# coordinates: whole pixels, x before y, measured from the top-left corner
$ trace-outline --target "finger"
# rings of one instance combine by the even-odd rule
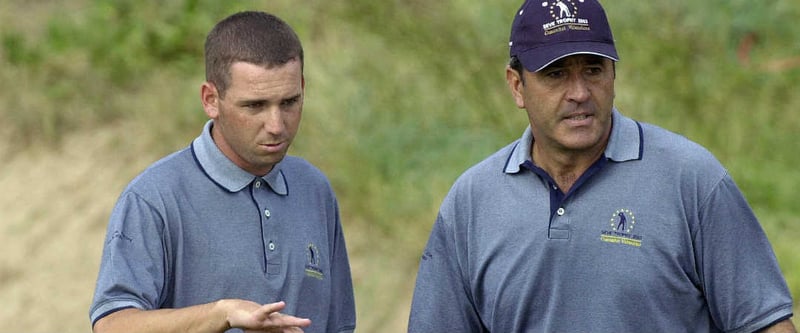
[[[270,315],[270,324],[279,327],[289,328],[294,327],[300,328],[301,327],[307,327],[311,325],[311,320],[307,318],[301,318],[276,312],[271,314]]]
[[[245,333],[301,333],[305,332],[300,328],[296,327],[291,327],[289,328],[281,328],[271,329],[247,330],[242,331]]]
[[[270,314],[279,312],[285,308],[286,304],[282,301],[279,302],[271,303],[263,305],[252,313],[253,317],[257,320],[263,322],[269,318]]]

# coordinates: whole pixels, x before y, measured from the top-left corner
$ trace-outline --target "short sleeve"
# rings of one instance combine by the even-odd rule
[[[435,222],[420,262],[416,282],[409,319],[408,332],[485,332],[475,307],[469,296],[468,289],[460,269],[457,256],[455,237],[452,227],[441,213]]]
[[[163,234],[163,218],[152,206],[134,193],[126,191],[120,198],[111,214],[106,237],[94,296],[90,311],[90,317],[92,325],[99,319],[111,313],[126,308],[137,308],[146,310],[158,308],[161,302],[166,278],[165,255],[166,251]]]
[[[727,332],[750,332],[755,331],[792,314],[792,299],[771,246],[761,226],[738,188],[727,174],[711,193],[701,206],[700,218],[701,228],[695,239],[699,267],[703,281],[704,292],[708,302],[711,315],[717,326]]]
[[[329,327],[328,331],[341,333],[354,332],[356,322],[355,305],[351,275],[344,235],[339,216],[338,207],[334,199],[335,209],[335,227],[333,249],[333,258],[331,268],[331,273],[333,282],[331,308],[330,306],[329,322],[332,327]]]

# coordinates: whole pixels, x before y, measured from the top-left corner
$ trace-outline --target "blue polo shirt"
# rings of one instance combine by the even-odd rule
[[[101,317],[118,310],[131,307],[140,309],[177,308],[206,303],[225,298],[247,299],[262,304],[284,300],[287,305],[283,313],[311,319],[312,324],[305,332],[353,332],[355,325],[355,307],[349,266],[336,198],[328,180],[319,170],[300,158],[287,156],[264,177],[254,176],[239,168],[223,155],[211,138],[210,130],[213,123],[209,121],[201,134],[190,146],[155,163],[134,179],[122,193],[111,215],[90,316],[93,324]]]
[[[577,182],[569,192],[563,194],[548,174],[529,161],[533,137],[530,128],[516,141],[468,170],[456,181],[443,203],[420,262],[409,322],[409,332],[751,332],[792,315],[792,300],[768,240],[749,206],[725,169],[707,150],[685,138],[652,125],[635,122],[614,110],[612,134],[603,156]]]

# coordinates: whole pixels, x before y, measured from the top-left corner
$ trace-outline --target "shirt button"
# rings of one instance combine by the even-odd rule
[[[271,214],[271,212],[267,209],[265,209],[264,213],[265,217],[270,218]]]
[[[273,242],[270,242],[268,245],[268,247],[270,251],[274,251],[276,246],[275,245]]]
[[[562,207],[558,209],[556,213],[558,214],[556,215],[563,216],[565,212],[565,211],[566,210]]]
[[[261,181],[256,181],[255,183],[255,187],[258,188],[262,187],[261,186]]]

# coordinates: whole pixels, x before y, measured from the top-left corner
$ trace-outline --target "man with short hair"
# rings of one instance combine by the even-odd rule
[[[707,150],[677,134],[627,118],[613,107],[615,66],[618,56],[604,10],[596,0],[559,1],[570,8],[571,17],[560,17],[556,2],[526,1],[515,15],[510,38],[510,63],[505,76],[516,105],[526,110],[530,125],[521,138],[464,172],[444,200],[421,259],[409,320],[408,332],[754,332],[792,332],[792,299],[765,233],[729,174]]]
[[[335,195],[326,177],[316,168],[303,159],[285,155],[300,125],[304,95],[303,48],[293,29],[278,17],[262,12],[240,12],[220,21],[209,34],[205,43],[206,81],[201,88],[201,101],[209,120],[200,135],[189,146],[155,163],[132,181],[121,195],[111,215],[90,318],[95,332],[219,332],[226,331],[279,332],[352,332],[355,327],[355,309],[349,265]]]

